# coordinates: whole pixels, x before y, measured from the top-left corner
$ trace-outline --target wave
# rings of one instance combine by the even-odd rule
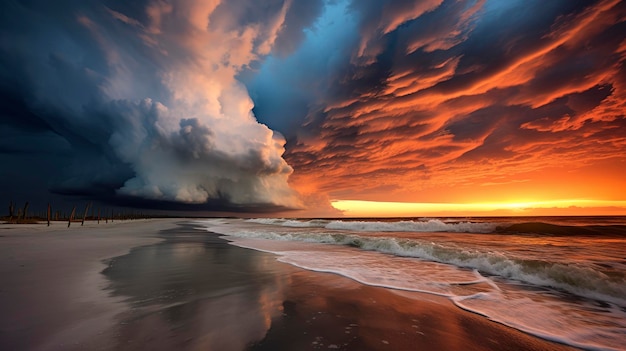
[[[356,221],[334,220],[323,220],[319,219],[311,220],[298,220],[267,218],[248,219],[247,222],[260,224],[275,225],[287,227],[308,228],[323,228],[335,230],[347,230],[361,232],[444,232],[467,233],[490,233],[495,231],[498,227],[498,223],[480,222],[445,222],[439,219],[431,219],[420,221],[407,220],[387,222],[381,221]]]
[[[290,242],[263,241],[229,237],[230,241],[235,245],[278,254],[278,260],[308,270],[338,274],[367,285],[428,293],[449,298],[456,306],[471,312],[482,315],[494,321],[543,338],[585,349],[596,350],[620,350],[623,343],[622,330],[626,327],[624,310],[605,303],[598,303],[594,300],[568,299],[561,300],[562,294],[546,289],[520,288],[519,283],[496,279],[487,275],[482,275],[476,270],[459,269],[452,265],[385,255],[373,251],[361,252],[337,245],[332,247]]]
[[[255,218],[246,220],[246,222],[252,223],[290,227],[305,228],[309,227],[316,228],[323,228],[331,221],[327,220],[318,219],[310,220],[300,220],[277,218]]]
[[[375,251],[396,256],[411,257],[477,270],[482,273],[541,286],[560,289],[576,295],[614,303],[626,307],[626,277],[621,273],[608,273],[589,265],[553,262],[541,260],[511,257],[498,252],[485,252],[478,250],[444,245],[420,240],[383,237],[360,236],[355,234],[345,234],[333,232],[324,233],[251,231],[241,230],[227,234],[238,237],[290,241],[313,242],[348,246],[369,251]]]
[[[568,225],[539,222],[529,222],[507,223],[503,221],[467,221],[432,219],[384,221],[369,220],[365,221],[349,220],[329,220],[321,219],[305,220],[274,218],[258,218],[246,220],[251,223],[299,228],[323,228],[335,230],[345,230],[359,232],[437,232],[470,233],[525,234],[564,236],[574,235],[581,236],[614,236],[621,237],[626,236],[626,225],[615,224],[607,225]]]
[[[429,293],[449,298],[458,307],[484,316],[494,321],[540,337],[580,348],[594,350],[622,350],[626,318],[626,275],[620,260],[615,266],[608,261],[591,259],[584,261],[569,258],[567,252],[551,255],[552,245],[529,255],[526,250],[503,251],[511,247],[506,239],[500,236],[505,226],[496,229],[497,237],[505,241],[494,240],[492,245],[473,245],[474,240],[493,242],[490,235],[471,236],[454,234],[418,235],[362,233],[357,230],[326,230],[333,220],[319,220],[263,219],[245,223],[226,220],[203,221],[204,226],[210,231],[221,234],[235,245],[275,253],[280,261],[310,270],[339,274],[368,285]],[[538,225],[527,220],[522,226],[511,227],[511,235],[530,233],[533,237],[556,227]],[[458,219],[444,220],[444,224],[458,224]],[[428,222],[431,220],[415,218],[415,222]],[[459,241],[445,238],[469,238]],[[373,219],[369,223],[386,221]],[[272,225],[259,227],[259,223]],[[573,295],[589,298],[582,299]],[[581,226],[591,227],[577,222]]]

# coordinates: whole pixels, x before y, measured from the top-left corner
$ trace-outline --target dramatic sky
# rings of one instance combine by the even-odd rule
[[[421,0],[56,0],[3,0],[0,11],[0,201],[71,204],[91,200],[101,205],[166,210],[300,216],[347,215],[502,214],[626,214],[626,2],[617,0]]]

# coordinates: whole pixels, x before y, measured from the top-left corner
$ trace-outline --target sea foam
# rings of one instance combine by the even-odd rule
[[[367,232],[445,232],[468,233],[490,233],[495,231],[498,227],[498,223],[476,222],[447,222],[437,219],[430,219],[422,221],[396,221],[392,222],[374,221],[356,221],[334,220],[296,220],[269,218],[248,219],[248,222],[252,223],[302,228],[323,228],[337,230],[343,230]]]
[[[616,303],[626,307],[626,282],[623,277],[609,277],[600,270],[588,265],[569,263],[552,262],[547,260],[525,259],[521,257],[514,257],[498,251],[485,251],[415,239],[371,236],[339,233],[331,231],[325,232],[254,230],[239,229],[225,234],[237,237],[289,241],[295,241],[341,245],[398,256],[417,258],[477,270],[483,273],[546,287],[561,289],[580,296]]]
[[[431,293],[450,298],[459,307],[485,316],[493,320],[520,330],[551,340],[590,350],[622,350],[626,320],[626,283],[623,276],[607,276],[601,267],[582,263],[549,261],[547,257],[543,259],[532,259],[497,249],[497,242],[485,249],[442,241],[446,234],[395,237],[388,234],[365,233],[357,230],[332,230],[327,227],[332,221],[318,221],[266,220],[274,226],[259,225],[260,221],[232,222],[213,220],[206,223],[209,230],[226,235],[236,245],[276,253],[280,261],[314,271],[336,273],[369,285]],[[482,240],[483,234],[474,234],[469,240]],[[436,243],[425,238],[438,238]],[[567,292],[590,299],[575,297]]]

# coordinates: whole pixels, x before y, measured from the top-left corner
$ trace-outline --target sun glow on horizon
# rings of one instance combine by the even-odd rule
[[[360,217],[431,216],[437,215],[450,216],[477,216],[504,215],[508,216],[575,215],[626,215],[626,201],[613,201],[578,199],[568,200],[523,201],[501,202],[469,203],[421,203],[368,201],[360,200],[332,200],[331,203],[334,208],[343,212],[345,216]]]

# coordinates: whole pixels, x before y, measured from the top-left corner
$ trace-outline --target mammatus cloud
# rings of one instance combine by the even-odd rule
[[[424,2],[430,5],[400,17],[380,9],[382,2],[368,6],[352,5],[360,19],[361,41],[352,47],[352,67],[333,80],[337,83],[327,88],[328,94],[317,102],[324,107],[322,114],[310,113],[311,129],[288,149],[286,158],[296,170],[294,183],[328,193],[335,198],[418,201],[460,201],[441,192],[450,189],[471,191],[482,184],[512,184],[530,189],[552,183],[562,196],[581,196],[585,192],[599,194],[589,179],[605,179],[607,188],[624,186],[612,164],[626,163],[626,83],[624,38],[626,5],[618,0],[589,1],[584,4],[557,0],[549,9],[534,1],[526,2],[470,1]],[[310,176],[320,169],[326,170],[323,178]]]
[[[292,169],[283,158],[285,139],[257,121],[252,113],[253,104],[245,88],[235,77],[243,69],[269,53],[278,40],[283,40],[280,32],[293,4],[290,0],[258,3],[246,1],[154,1],[127,3],[122,1],[88,2],[75,1],[47,2],[11,2],[3,4],[1,49],[4,69],[0,73],[3,79],[2,96],[5,102],[10,96],[21,103],[20,110],[9,116],[5,114],[6,125],[15,125],[27,115],[69,143],[70,150],[64,150],[75,162],[53,187],[62,192],[88,193],[95,188],[107,188],[119,195],[153,200],[198,204],[219,200],[230,206],[274,206],[278,208],[296,208],[302,205],[287,181]]]

